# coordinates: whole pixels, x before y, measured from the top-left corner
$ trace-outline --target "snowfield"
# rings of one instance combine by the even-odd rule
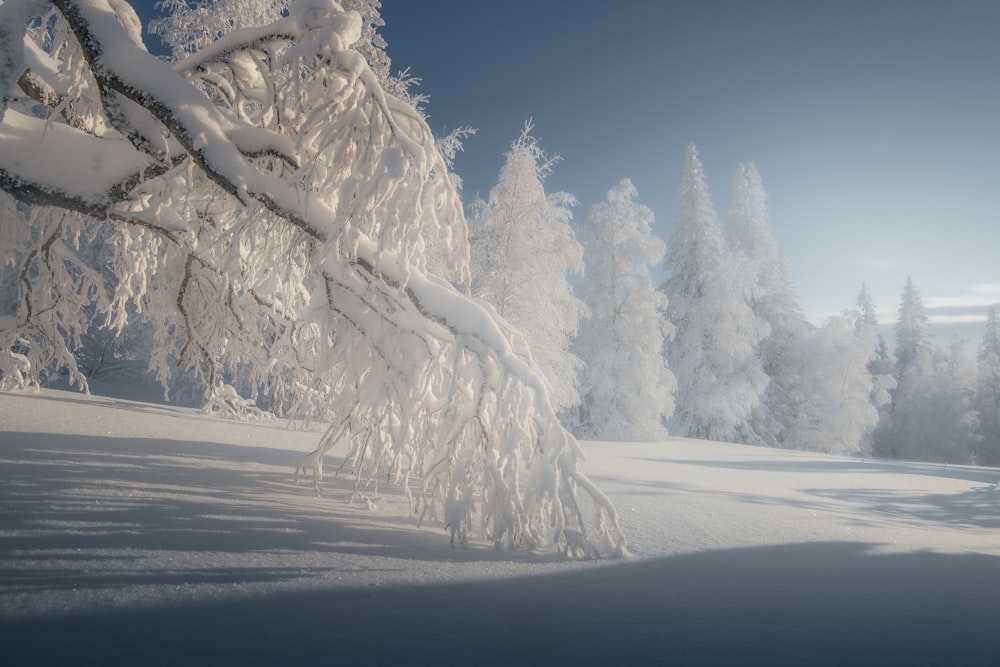
[[[1000,665],[1000,646],[995,639],[1000,608],[1000,469],[865,460],[681,439],[660,443],[584,443],[588,458],[582,468],[617,505],[632,556],[616,561],[572,561],[555,554],[501,551],[480,543],[453,550],[441,524],[417,526],[398,488],[367,488],[375,508],[351,499],[355,484],[348,469],[335,476],[340,450],[328,456],[322,498],[292,476],[297,462],[316,445],[319,433],[287,430],[282,423],[240,424],[213,419],[183,408],[46,390],[36,394],[0,394],[0,654],[3,665],[255,665],[376,664],[943,665]]]

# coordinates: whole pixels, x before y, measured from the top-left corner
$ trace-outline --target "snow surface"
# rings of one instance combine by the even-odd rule
[[[317,442],[319,433],[288,430],[281,423],[241,424],[206,417],[188,409],[45,390],[36,394],[0,394],[0,647],[3,665],[101,664],[106,665],[425,664],[712,664],[865,665],[998,664],[1000,649],[994,639],[1000,604],[1000,469],[854,459],[683,439],[659,443],[582,443],[589,458],[581,468],[615,502],[630,542],[630,559],[574,562],[554,554],[500,551],[481,544],[452,550],[442,526],[416,527],[401,491],[380,487],[375,509],[349,502],[354,482],[347,470],[336,477],[338,449],[328,457],[322,499],[292,478],[295,465]]]

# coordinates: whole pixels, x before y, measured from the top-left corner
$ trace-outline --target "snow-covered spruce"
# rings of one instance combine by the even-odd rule
[[[669,365],[678,380],[674,413],[668,425],[673,435],[737,442],[759,442],[751,423],[751,415],[760,402],[769,381],[757,353],[758,346],[768,333],[768,326],[749,307],[741,267],[732,262],[724,244],[723,229],[713,207],[697,150],[693,144],[688,146],[680,193],[681,204],[664,259],[666,279],[660,288],[668,299],[666,318],[676,329],[676,335],[665,347]]]
[[[558,157],[547,156],[531,133],[534,125],[529,121],[511,145],[495,186],[491,189],[488,200],[474,202],[474,213],[470,220],[472,294],[494,306],[498,314],[523,333],[533,358],[542,371],[554,407],[561,416],[580,403],[577,375],[583,365],[570,348],[580,321],[587,313],[586,306],[574,294],[566,273],[579,272],[583,267],[583,250],[570,223],[575,197],[565,192],[545,193],[544,183]]]
[[[369,28],[358,14],[331,0],[297,0],[283,19],[233,30],[172,66],[148,54],[140,43],[140,23],[130,6],[117,0],[57,0],[49,5],[8,0],[1,7],[31,7],[38,19],[25,25],[22,12],[3,11],[4,61],[14,65],[3,72],[0,173],[3,200],[2,382],[28,384],[56,366],[77,370],[70,351],[80,328],[96,321],[112,329],[126,326],[131,312],[149,320],[154,369],[165,379],[178,368],[201,379],[209,403],[218,387],[239,386],[289,415],[324,417],[334,425],[310,460],[317,470],[328,447],[344,442],[359,478],[388,477],[407,488],[422,479],[412,501],[420,516],[442,518],[459,537],[473,531],[503,546],[533,548],[554,545],[581,553],[622,554],[626,546],[613,505],[576,467],[583,453],[557,420],[539,370],[511,328],[492,310],[466,297],[450,282],[469,278],[466,226],[455,184],[422,116],[408,101],[392,95],[355,46]],[[109,276],[92,272],[79,249],[106,227],[115,256]],[[441,274],[430,273],[428,256]]]
[[[629,179],[624,179],[607,193],[607,202],[595,205],[588,215],[589,224],[583,236],[586,249],[586,275],[576,291],[592,313],[582,324],[573,348],[585,363],[581,376],[582,402],[575,420],[578,436],[586,439],[609,440],[662,440],[668,435],[664,423],[673,414],[673,398],[676,382],[662,353],[664,342],[673,334],[673,327],[662,317],[668,300],[653,286],[649,266],[661,260],[666,244],[652,233],[653,213],[649,208],[634,201],[638,192]]]
[[[988,310],[986,329],[977,351],[977,372],[976,405],[978,416],[977,449],[975,458],[976,462],[987,465],[1000,465],[1000,320],[995,305]]]
[[[903,289],[896,326],[895,375],[896,385],[892,392],[892,398],[875,433],[874,446],[877,453],[888,456],[948,463],[965,463],[974,459],[978,433],[978,418],[975,410],[976,369],[962,339],[953,339],[948,352],[932,345],[928,333],[929,319],[920,294],[909,277]]]
[[[788,265],[770,230],[767,197],[757,168],[752,164],[738,166],[726,234],[730,262],[737,267],[735,289],[741,290],[754,315],[768,326],[768,334],[758,345],[757,354],[770,381],[759,403],[750,414],[748,432],[762,444],[842,454],[869,452],[871,434],[878,420],[878,407],[888,399],[886,378],[870,372],[870,362],[877,352],[878,338],[876,328],[852,323],[851,313],[832,317],[819,329],[808,323],[798,304]]]

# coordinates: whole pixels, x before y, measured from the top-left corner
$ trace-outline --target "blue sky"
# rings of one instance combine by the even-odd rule
[[[790,0],[667,2],[660,0],[583,1],[511,0],[497,2],[382,0],[385,36],[394,71],[406,68],[422,81],[431,126],[438,135],[465,124],[479,129],[455,164],[468,200],[488,193],[503,162],[503,154],[529,117],[543,148],[563,157],[546,183],[548,191],[567,190],[581,202],[574,215],[580,220],[622,177],[630,177],[657,220],[656,233],[668,240],[675,215],[685,144],[698,146],[720,218],[727,216],[732,179],[739,162],[755,161],[770,195],[772,229],[788,255],[803,307],[814,323],[853,305],[863,282],[869,285],[884,325],[893,325],[905,279],[911,275],[934,320],[983,317],[987,304],[1000,301],[1000,3],[993,0],[825,2]],[[958,328],[940,326],[942,334],[959,333],[978,345],[983,325],[975,321]]]

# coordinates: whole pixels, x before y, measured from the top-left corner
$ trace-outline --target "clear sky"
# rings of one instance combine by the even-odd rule
[[[548,191],[569,191],[581,202],[574,215],[580,220],[622,177],[630,177],[657,220],[656,233],[668,240],[676,210],[685,144],[697,144],[721,220],[727,217],[732,180],[739,162],[755,162],[770,196],[772,230],[788,256],[804,310],[814,323],[853,305],[863,282],[869,286],[884,325],[893,325],[905,279],[911,275],[934,322],[970,316],[978,321],[938,333],[958,332],[978,345],[986,306],[1000,301],[1000,2],[993,0],[837,0],[708,0],[679,3],[660,0],[587,1],[507,0],[500,2],[381,0],[385,36],[394,71],[406,68],[422,81],[431,128],[439,135],[464,124],[478,128],[454,166],[465,183],[465,201],[489,194],[510,143],[530,117],[543,149],[563,157],[546,183]]]

